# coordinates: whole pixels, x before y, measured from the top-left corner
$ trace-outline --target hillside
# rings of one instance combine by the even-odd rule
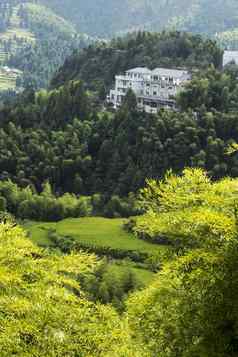
[[[119,2],[116,0],[89,0],[86,2],[82,0],[68,0],[67,2],[60,0],[41,0],[41,2],[48,5],[58,13],[73,22],[80,31],[96,36],[104,37],[111,36],[117,33],[140,29],[155,30],[157,31],[166,28],[190,31],[198,33],[205,33],[211,35],[234,29],[238,27],[237,13],[238,9],[238,4],[236,0],[217,0],[219,1],[208,0],[123,0]]]
[[[129,94],[120,110],[113,112],[105,110],[101,112],[93,103],[94,98],[80,81],[72,81],[50,91],[31,92],[18,99],[18,103],[9,104],[0,110],[0,120],[2,129],[0,133],[0,168],[2,180],[11,179],[22,187],[33,184],[40,192],[44,181],[48,180],[56,193],[69,192],[86,196],[94,196],[99,210],[108,217],[128,216],[136,213],[133,204],[133,196],[129,195],[127,203],[119,199],[135,192],[142,187],[147,177],[163,177],[169,168],[179,173],[185,167],[204,167],[214,179],[228,175],[236,177],[238,172],[238,163],[237,156],[227,157],[226,150],[229,144],[237,141],[238,128],[237,123],[237,68],[227,68],[224,73],[212,67],[195,73],[192,81],[177,99],[180,111],[171,111],[161,110],[156,116],[136,110],[134,98]],[[13,214],[28,211],[34,221],[40,214],[32,201],[24,202],[24,209],[14,206]],[[56,205],[57,209],[52,212],[62,218],[61,208]]]
[[[57,15],[51,10],[39,4],[28,2],[14,0],[16,1],[7,1],[1,4],[0,27],[0,64],[18,68],[23,71],[23,76],[17,83],[9,80],[1,75],[0,82],[0,89],[14,89],[16,84],[21,87],[31,86],[38,87],[45,87],[54,72],[75,47],[79,47],[87,42],[87,37],[78,35],[73,25]],[[9,85],[5,83],[7,80]]]
[[[102,98],[113,84],[115,75],[122,73],[131,68],[144,66],[152,69],[159,66],[170,68],[186,67],[191,69],[206,68],[210,63],[216,67],[220,67],[222,62],[222,51],[217,47],[216,43],[210,40],[204,40],[198,35],[192,35],[187,33],[171,32],[154,33],[142,32],[127,35],[109,42],[101,42],[90,45],[89,47],[75,53],[65,61],[64,65],[61,67],[52,80],[52,87],[56,87],[65,83],[70,80],[83,80],[88,88],[99,93]]]
[[[51,239],[58,243],[63,240],[64,249],[42,249],[33,242],[48,244],[44,237],[49,227],[47,223],[36,224],[32,222],[27,224],[28,233],[7,217],[0,225],[0,246],[1,308],[0,333],[2,356],[30,356],[47,357],[51,356],[92,357],[166,357],[181,356],[237,357],[237,307],[238,276],[236,267],[238,258],[236,201],[237,197],[237,179],[226,178],[214,183],[202,169],[186,169],[179,177],[169,172],[163,181],[148,180],[147,186],[141,193],[147,209],[144,215],[137,217],[132,228],[135,235],[123,231],[120,220],[106,221],[100,218],[75,219],[49,224],[56,227],[56,231],[51,231]],[[110,245],[120,240],[127,245],[143,246],[161,248],[152,240],[164,234],[174,253],[166,263],[159,259],[153,248],[155,255],[145,262],[148,266],[157,262],[157,274],[145,270],[143,264],[129,260],[103,259],[79,248],[78,242],[82,239],[91,240],[92,235],[100,245],[107,239]],[[49,191],[44,198],[49,198]]]
[[[70,57],[55,78],[55,87],[35,91],[30,88],[11,101],[1,102],[0,109],[0,343],[1,357],[93,357],[237,357],[238,281],[237,261],[238,257],[238,210],[237,206],[238,170],[238,67],[233,63],[221,69],[222,50],[211,40],[205,40],[200,36],[177,32],[154,34],[140,32],[121,39],[90,46]],[[192,70],[192,78],[176,96],[177,110],[161,109],[154,114],[138,109],[135,94],[129,89],[118,111],[99,105],[115,73],[138,64],[152,67],[157,65],[187,67]],[[54,49],[53,36],[51,44],[45,39],[47,53],[50,46]],[[42,63],[42,51],[34,65]],[[35,45],[28,48],[36,49],[38,39],[35,31]]]

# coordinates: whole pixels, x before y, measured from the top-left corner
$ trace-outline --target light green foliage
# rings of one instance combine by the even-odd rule
[[[111,303],[118,311],[122,312],[125,308],[124,303],[127,296],[136,290],[141,289],[153,281],[154,274],[144,269],[139,269],[134,267],[135,264],[128,260],[110,262],[106,258],[102,260],[101,264],[94,274],[91,274],[83,277],[80,281],[82,287],[91,301],[99,301],[105,304]]]
[[[223,303],[223,292],[219,285],[224,277],[222,272],[221,265],[225,262],[220,258],[215,256],[201,251],[196,252],[184,257],[164,268],[153,284],[141,293],[140,292],[129,299],[128,306],[128,317],[132,328],[135,332],[138,339],[138,343],[146,344],[151,352],[150,356],[169,357],[173,357],[177,356],[186,357],[197,356],[201,357],[234,356],[227,354],[223,354],[225,349],[222,324],[226,325],[225,318],[226,312]],[[214,330],[218,334],[213,337]]]
[[[227,155],[231,155],[237,152],[238,150],[238,144],[234,142],[228,146],[226,152]]]
[[[217,182],[212,182],[207,176],[205,172],[199,169],[185,169],[182,176],[177,176],[169,173],[163,182],[149,181],[146,189],[142,191],[143,200],[148,210],[144,217],[138,217],[135,230],[140,234],[153,238],[162,234],[166,236],[169,242],[173,244],[179,240],[180,248],[186,248],[183,255],[171,262],[166,264],[155,280],[143,293],[138,292],[128,300],[128,319],[137,339],[137,344],[146,345],[150,351],[149,355],[161,357],[236,357],[238,352],[237,335],[237,310],[238,276],[236,267],[238,256],[237,233],[237,210],[238,180],[227,178]]]
[[[47,181],[43,186],[43,191],[38,195],[32,187],[28,186],[25,188],[20,188],[10,180],[0,183],[0,190],[2,197],[2,209],[7,208],[7,210],[19,218],[24,219],[32,219],[52,221],[68,217],[78,217],[90,215],[92,212],[92,208],[91,199],[83,196],[79,197],[73,194],[66,193],[58,197],[53,194],[51,186]]]
[[[234,215],[235,209],[235,204],[238,193],[238,180],[227,178],[217,182],[212,182],[202,169],[185,169],[182,176],[176,176],[169,172],[163,181],[157,182],[153,180],[148,181],[146,188],[141,191],[141,197],[143,206],[147,208],[147,212],[144,216],[138,217],[135,232],[139,235],[145,235],[149,238],[163,237],[173,244],[178,244],[183,247],[194,247],[221,245],[226,241],[230,240],[235,237],[236,219]]]
[[[129,336],[126,321],[120,321],[112,308],[91,303],[84,298],[80,286],[77,281],[77,277],[90,273],[98,265],[95,256],[82,253],[58,257],[50,255],[26,239],[23,230],[18,227],[14,227],[9,224],[0,224],[0,303],[1,307],[0,318],[0,349],[2,357],[17,356],[61,357],[66,356],[134,356],[129,346]],[[135,350],[135,356],[140,356],[140,354]]]
[[[22,230],[9,224],[0,224],[0,302],[2,307],[0,314],[0,336],[1,356],[6,357],[12,355],[49,357],[54,356],[158,357],[236,357],[238,352],[237,334],[238,306],[237,300],[238,288],[237,260],[238,256],[237,229],[237,202],[238,184],[237,179],[228,178],[213,183],[201,169],[186,169],[181,177],[169,173],[163,182],[148,181],[149,189],[142,191],[143,200],[148,210],[146,214],[136,220],[136,229],[141,234],[146,234],[150,226],[154,227],[153,235],[161,231],[172,238],[171,243],[179,236],[181,248],[186,248],[183,255],[164,265],[149,287],[130,296],[126,304],[126,312],[119,317],[113,308],[88,301],[86,297],[104,302],[109,302],[121,309],[120,299],[123,295],[123,290],[130,293],[136,285],[134,275],[125,270],[118,271],[116,267],[99,265],[96,257],[83,253],[60,256],[50,255],[27,240]],[[54,228],[68,231],[76,238],[82,235],[86,240],[92,235],[95,239],[110,235],[112,242],[119,227],[118,220],[109,221],[98,218],[89,218],[77,220],[67,220],[54,224]],[[121,236],[121,244],[127,237]],[[49,187],[44,189],[50,196]],[[85,294],[82,289],[84,282]],[[135,239],[136,245],[140,241]]]
[[[229,48],[233,50],[237,50],[238,48],[238,29],[236,28],[232,28],[232,29],[216,34],[216,40],[225,48]]]
[[[68,22],[63,18],[57,15],[47,7],[38,4],[34,4],[29,2],[30,3],[23,4],[21,10],[27,19],[28,21],[28,25],[32,28],[36,30],[36,32],[40,32],[41,29],[52,31],[52,29],[55,33],[59,33],[67,34],[71,36],[76,33],[74,26],[69,22]]]

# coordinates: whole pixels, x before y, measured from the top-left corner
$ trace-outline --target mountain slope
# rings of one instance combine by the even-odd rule
[[[42,87],[46,87],[52,75],[63,62],[68,55],[76,48],[83,46],[88,43],[88,37],[83,35],[79,35],[72,24],[56,14],[50,9],[42,5],[31,2],[27,2],[20,0],[10,0],[0,4],[0,64],[18,68],[23,71],[23,78],[16,83],[21,87],[32,86],[36,88]]]
[[[122,0],[119,2],[116,0],[89,0],[86,2],[83,0],[67,0],[67,2],[60,0],[39,0],[48,6],[77,25],[78,29],[84,32],[99,36],[109,36],[119,32],[138,29],[160,30],[165,27],[204,33],[213,34],[217,32],[221,32],[238,27],[238,21],[237,17],[238,11],[238,4],[236,0],[132,0]]]
[[[171,68],[178,67],[186,67],[190,69],[207,67],[210,63],[220,68],[222,61],[222,51],[217,46],[215,42],[210,40],[204,40],[198,35],[180,32],[165,32],[159,33],[139,32],[120,37],[109,42],[96,43],[74,54],[66,60],[64,64],[54,76],[52,82],[52,87],[57,87],[71,80],[79,79],[84,81],[86,87],[94,92],[98,92],[100,97],[103,98],[105,94],[113,84],[115,76],[131,68],[144,66],[152,69],[159,66]]]

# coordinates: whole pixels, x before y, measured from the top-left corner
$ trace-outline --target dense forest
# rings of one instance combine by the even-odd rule
[[[2,180],[11,179],[23,188],[31,184],[40,192],[43,183],[48,180],[54,192],[60,194],[67,192],[80,195],[89,195],[100,194],[108,200],[113,196],[126,197],[130,192],[135,193],[144,183],[147,177],[160,178],[171,168],[177,173],[187,166],[205,168],[212,177],[219,178],[227,175],[236,176],[238,171],[237,155],[227,157],[226,150],[229,145],[237,141],[237,67],[231,64],[223,71],[214,67],[213,61],[219,63],[221,52],[213,42],[188,35],[190,42],[189,46],[194,49],[194,53],[189,53],[188,58],[195,58],[199,47],[194,44],[200,43],[200,48],[206,52],[208,60],[206,70],[203,64],[201,69],[195,72],[191,82],[177,99],[180,111],[176,112],[161,110],[156,116],[137,111],[133,93],[128,93],[123,107],[116,113],[106,109],[101,111],[95,98],[88,89],[88,82],[76,81],[67,81],[67,70],[71,69],[68,61],[61,71],[61,76],[66,71],[65,84],[49,91],[27,91],[14,102],[6,102],[0,111],[1,130],[0,135],[0,167]],[[162,34],[161,47],[171,37],[171,42],[179,37],[178,33]],[[139,34],[137,38],[130,41],[143,41],[148,46],[148,34]],[[176,53],[182,52],[184,41],[188,43],[186,35],[180,35],[182,39]],[[91,53],[98,50],[97,44],[95,48],[91,46],[84,52]],[[114,68],[114,57],[106,57],[105,64],[111,59],[111,68]],[[202,50],[200,50],[197,59],[204,58]],[[159,37],[159,35],[151,35],[151,42]],[[101,58],[108,50],[99,50]],[[144,47],[140,46],[143,54]]]

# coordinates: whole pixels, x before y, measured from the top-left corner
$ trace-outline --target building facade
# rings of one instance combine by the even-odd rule
[[[230,63],[234,62],[237,66],[238,64],[238,51],[229,50],[225,50],[223,56],[223,67],[224,67]]]
[[[115,77],[115,87],[110,93],[107,99],[109,103],[112,103],[115,109],[120,107],[126,94],[129,89],[133,90],[137,98],[138,108],[149,113],[157,113],[159,109],[163,108],[172,109],[176,109],[176,104],[175,97],[182,89],[187,82],[191,80],[191,76],[188,71],[182,70],[177,70],[161,68],[157,68],[153,70],[150,70],[146,68],[135,68],[130,70],[129,70],[123,75],[119,75]]]

